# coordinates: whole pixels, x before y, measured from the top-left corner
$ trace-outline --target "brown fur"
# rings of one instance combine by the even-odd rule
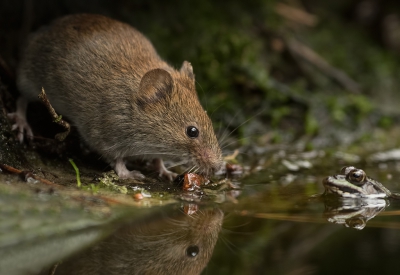
[[[199,102],[195,89],[194,73],[190,64],[185,61],[179,71],[172,68],[159,57],[151,43],[139,32],[128,25],[100,15],[79,14],[66,16],[55,21],[49,26],[42,28],[31,36],[23,53],[21,63],[18,70],[18,86],[23,96],[34,101],[43,86],[56,111],[70,119],[88,144],[112,164],[117,158],[141,155],[179,157],[186,159],[206,173],[218,170],[222,164],[221,152],[209,118]],[[185,134],[187,126],[196,126],[200,132],[199,138],[192,139]]]
[[[223,214],[218,208],[199,211],[191,216],[181,213],[167,214],[163,212],[163,217],[140,223],[135,223],[125,226],[117,231],[112,237],[108,238],[92,248],[59,265],[56,270],[55,275],[72,274],[98,275],[129,274],[146,274],[159,275],[166,274],[187,275],[200,274],[210,260],[222,226]],[[189,247],[198,247],[198,254],[192,258],[186,254]]]

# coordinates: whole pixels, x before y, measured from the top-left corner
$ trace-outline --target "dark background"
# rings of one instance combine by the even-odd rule
[[[73,13],[97,13],[106,15],[131,24],[149,37],[162,57],[177,68],[185,60],[191,61],[195,71],[199,96],[214,121],[217,133],[234,131],[231,137],[241,145],[256,144],[260,145],[294,143],[303,148],[361,145],[364,141],[379,140],[386,148],[395,145],[399,113],[399,92],[400,14],[398,1],[318,1],[314,0],[292,1],[263,1],[259,0],[243,1],[138,1],[118,0],[114,1],[96,0],[82,1],[18,0],[12,1],[4,0],[0,2],[1,79],[8,87],[13,97],[5,99],[7,108],[13,108],[13,99],[19,94],[13,87],[13,74],[18,62],[19,49],[29,33],[63,15]]]

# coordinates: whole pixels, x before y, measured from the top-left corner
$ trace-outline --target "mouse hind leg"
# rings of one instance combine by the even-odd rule
[[[26,61],[22,61],[17,71],[17,87],[21,94],[16,103],[16,111],[13,113],[9,113],[8,117],[15,122],[12,126],[12,130],[18,130],[17,139],[22,143],[24,139],[24,133],[28,140],[33,140],[33,133],[30,126],[27,121],[26,115],[28,103],[37,100],[40,90],[40,86],[35,85],[34,77],[29,74],[29,67],[30,63]]]
[[[26,133],[26,137],[30,140],[34,139],[33,138],[33,133],[30,126],[27,121],[26,116],[26,112],[28,103],[27,99],[21,96],[17,99],[16,106],[16,112],[12,113],[8,113],[7,115],[10,119],[14,121],[14,123],[12,126],[12,130],[18,130],[17,139],[22,143],[24,139],[24,132]]]

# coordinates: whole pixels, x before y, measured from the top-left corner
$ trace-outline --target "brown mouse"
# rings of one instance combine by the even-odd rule
[[[222,165],[221,151],[213,129],[211,121],[199,101],[195,88],[195,81],[192,66],[186,60],[179,70],[175,70],[160,58],[150,41],[141,33],[129,25],[101,15],[78,14],[63,17],[54,21],[51,25],[42,28],[30,36],[22,53],[20,64],[17,71],[17,84],[22,96],[17,101],[17,111],[9,116],[17,121],[12,128],[20,130],[18,136],[22,142],[24,129],[28,135],[32,135],[32,131],[26,122],[25,115],[27,103],[36,99],[43,86],[50,102],[57,112],[68,118],[77,129],[86,143],[112,165],[120,178],[142,178],[140,171],[129,171],[125,165],[125,158],[138,156],[154,159],[158,173],[172,180],[174,174],[165,168],[161,157],[180,158],[192,164],[200,173],[209,174],[220,169]]]
[[[65,259],[57,267],[54,274],[59,275],[69,274],[84,275],[105,274],[109,275],[124,274],[174,274],[191,275],[200,274],[211,259],[222,225],[224,216],[222,210],[209,208],[201,210],[190,216],[180,212],[168,212],[162,211],[158,214],[141,221],[137,220],[120,228],[111,236],[89,249],[85,250],[69,259]],[[49,274],[47,271],[41,274]]]

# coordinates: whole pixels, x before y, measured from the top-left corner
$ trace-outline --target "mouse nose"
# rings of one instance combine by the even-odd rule
[[[211,172],[214,174],[221,170],[223,166],[223,163],[224,162],[220,161],[216,163],[211,167]]]
[[[211,173],[214,173],[218,171],[222,168],[223,163],[221,155],[219,154],[214,153],[212,150],[205,148],[203,148],[200,154],[201,154],[202,161],[206,164],[206,166],[210,168]]]
[[[209,162],[211,158],[210,150],[205,148],[202,151],[201,149],[201,154],[200,152],[202,158],[205,162]]]

